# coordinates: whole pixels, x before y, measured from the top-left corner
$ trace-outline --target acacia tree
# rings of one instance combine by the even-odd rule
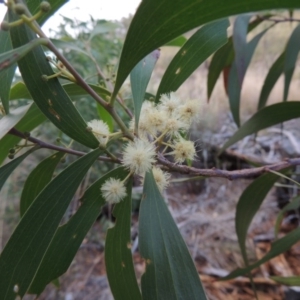
[[[109,283],[115,299],[206,299],[198,274],[184,242],[162,196],[171,172],[212,177],[223,177],[230,180],[257,177],[243,193],[236,208],[236,230],[246,268],[233,271],[226,279],[249,273],[253,269],[273,257],[287,250],[300,239],[300,228],[273,242],[270,252],[251,266],[246,256],[245,240],[249,226],[267,193],[282,174],[277,172],[300,164],[300,158],[288,159],[282,162],[235,171],[192,168],[189,163],[195,158],[195,145],[186,135],[192,123],[199,118],[198,101],[178,98],[175,92],[203,61],[212,55],[207,83],[209,98],[219,76],[223,70],[232,114],[239,129],[223,146],[222,151],[248,135],[271,126],[300,116],[300,102],[286,102],[299,48],[299,25],[295,28],[284,51],[270,68],[260,95],[258,112],[244,124],[240,126],[239,111],[241,86],[256,45],[269,28],[265,29],[247,43],[247,33],[266,20],[272,27],[282,21],[298,21],[292,17],[280,19],[273,14],[240,15],[236,18],[232,37],[227,38],[228,16],[256,11],[299,8],[298,0],[244,0],[238,1],[154,0],[143,0],[131,22],[122,51],[114,85],[105,82],[101,85],[86,81],[58,49],[62,46],[46,36],[40,26],[67,1],[53,0],[48,2],[8,0],[5,20],[1,23],[0,42],[0,94],[4,114],[0,121],[0,159],[2,163],[7,156],[13,160],[0,167],[0,188],[19,164],[40,149],[46,148],[54,151],[52,155],[40,163],[28,176],[20,201],[21,220],[0,255],[0,299],[20,299],[27,293],[40,294],[46,285],[66,272],[82,241],[97,217],[102,206],[107,202],[114,205],[115,226],[108,231],[105,246],[105,261]],[[142,277],[140,289],[135,276],[131,253],[131,193],[133,176],[139,177],[144,187],[139,213],[139,251],[146,264],[146,270]],[[78,187],[91,166],[103,162],[120,165],[95,181],[83,194],[80,207],[67,223],[59,225]],[[166,70],[155,95],[145,92],[159,54],[157,48],[169,42],[181,47]],[[64,135],[84,146],[85,152],[36,138],[31,132],[47,119],[53,123]],[[84,120],[72,101],[76,96],[90,95],[102,111],[101,119]],[[285,76],[284,102],[265,107],[270,91],[282,72]],[[119,90],[130,74],[134,114],[129,110]],[[53,178],[56,167],[66,153],[80,157]],[[28,99],[28,103],[10,111],[10,100]],[[12,85],[16,67],[17,63],[24,82]],[[188,40],[180,35],[200,26]],[[290,206],[299,204],[299,199],[294,199]],[[53,55],[54,59],[45,54],[45,49]],[[122,151],[115,151],[120,142]],[[298,280],[277,278],[278,281]],[[104,77],[99,67],[98,76]]]

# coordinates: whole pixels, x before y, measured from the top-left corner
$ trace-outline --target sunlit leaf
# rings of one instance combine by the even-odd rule
[[[114,206],[113,214],[116,219],[115,226],[108,230],[105,245],[105,260],[108,280],[115,300],[131,299],[133,300],[138,299],[142,299],[140,291],[137,282],[134,269],[131,251],[131,217],[132,205],[131,200],[132,180],[129,180],[126,185],[127,191],[127,195],[125,199]],[[119,173],[116,177],[122,180],[128,175],[128,171],[123,170],[119,170]]]
[[[113,118],[112,117],[109,112],[106,111],[101,105],[97,104],[97,111],[100,119],[102,120],[108,125],[110,132],[113,132],[114,128]]]
[[[130,75],[132,95],[134,103],[135,125],[135,130],[137,133],[139,120],[142,104],[144,100],[146,90],[155,65],[158,59],[160,54],[159,50],[155,50],[143,59],[135,66]]]
[[[26,86],[23,82],[18,82],[12,86],[10,90],[9,100],[26,99],[32,99],[32,98]]]
[[[300,102],[289,102],[279,103],[265,107],[252,116],[249,120],[242,125],[238,130],[224,145],[221,150],[222,151],[229,147],[238,141],[249,135],[250,135],[268,127],[296,118],[300,117]]]
[[[101,152],[99,148],[84,156],[76,161],[63,171],[48,185],[43,190],[34,201],[26,212],[10,238],[0,256],[0,298],[4,300],[15,299],[17,295],[23,297],[30,285],[40,265],[48,247],[71,200],[85,174]],[[13,292],[18,289],[17,293]]]
[[[188,250],[172,217],[161,194],[158,189],[152,173],[147,173],[145,179],[143,195],[141,202],[139,220],[139,247],[141,256],[144,258],[146,265],[146,271],[143,275],[141,284],[142,288],[142,295],[144,300],[167,299],[194,299],[201,300],[206,298],[200,279]]]
[[[20,202],[20,216],[22,217],[36,197],[41,191],[51,180],[53,176],[53,173],[57,165],[60,161],[64,154],[65,153],[55,153],[41,162],[30,174],[27,178],[22,191]]]
[[[283,277],[277,276],[271,276],[270,279],[274,280],[274,281],[283,285],[292,286],[300,286],[300,276]]]
[[[158,100],[161,94],[169,93],[172,91],[176,91],[189,76],[213,53],[227,42],[227,28],[229,25],[229,21],[225,19],[204,26],[194,33],[175,56],[166,70],[158,88],[156,100]]]
[[[185,37],[182,35],[169,42],[164,45],[165,46],[169,46],[182,47],[185,43],[187,41],[186,37]]]

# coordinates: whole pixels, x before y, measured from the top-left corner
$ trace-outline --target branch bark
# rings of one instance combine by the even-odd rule
[[[158,153],[157,158],[158,163],[166,170],[170,172],[177,172],[183,174],[195,176],[210,177],[216,177],[225,178],[229,180],[244,179],[252,179],[258,177],[263,174],[272,171],[279,171],[286,168],[295,166],[300,165],[300,158],[294,158],[290,159],[288,158],[283,161],[277,163],[266,165],[260,167],[238,170],[231,171],[214,168],[210,169],[200,169],[174,163],[168,160],[160,153]],[[28,137],[23,133],[19,131],[13,128],[8,133],[27,140],[43,148],[49,149],[66,153],[79,156],[83,156],[87,153],[75,150],[58,146],[45,142],[33,137]],[[97,160],[121,164],[121,160],[117,158],[105,157],[100,156]]]
[[[59,146],[42,141],[36,138],[30,136],[28,137],[23,133],[14,128],[12,128],[9,132],[9,134],[17,136],[23,139],[25,139],[35,144],[40,146],[42,148],[53,150],[70,154],[78,156],[83,156],[87,154],[87,153],[80,151],[75,150]],[[105,157],[99,156],[98,160],[103,161],[117,163],[121,163],[119,159],[113,159],[109,157]]]

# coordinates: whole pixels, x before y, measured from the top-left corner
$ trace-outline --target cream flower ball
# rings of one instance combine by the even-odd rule
[[[137,138],[134,142],[129,142],[124,150],[122,164],[128,169],[132,172],[141,175],[150,170],[152,166],[152,164],[156,162],[155,158],[156,154],[154,145],[149,142]]]
[[[105,146],[108,140],[109,136],[109,128],[107,124],[101,120],[97,120],[95,119],[87,123],[88,127],[92,130],[91,131],[97,139],[99,141],[100,145]]]
[[[123,183],[118,179],[113,178],[111,177],[102,185],[101,190],[102,195],[106,201],[107,202],[111,204],[118,203],[124,198],[126,197],[126,189]]]
[[[195,149],[194,142],[186,140],[181,137],[176,141],[175,142],[173,146],[172,145],[173,150],[170,154],[174,155],[175,162],[180,163],[184,162],[186,159],[193,160],[195,157],[196,153]]]

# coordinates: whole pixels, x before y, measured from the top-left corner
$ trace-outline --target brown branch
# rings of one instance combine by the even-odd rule
[[[260,167],[240,170],[232,171],[223,170],[214,168],[210,169],[199,169],[191,167],[185,165],[181,165],[173,163],[166,159],[162,154],[158,154],[158,162],[165,167],[170,171],[196,176],[211,177],[218,177],[225,178],[231,180],[251,178],[254,178],[259,176],[270,171],[271,170],[275,171],[279,171],[286,168],[298,165],[300,165],[300,158],[287,159],[281,162],[276,163]]]
[[[87,154],[87,153],[80,151],[75,150],[59,146],[45,142],[33,137],[29,136],[29,137],[25,134],[21,132],[14,128],[12,128],[8,133],[12,135],[17,136],[23,139],[25,139],[35,144],[40,146],[40,148],[43,148],[53,150],[70,154],[78,156],[83,156]],[[103,161],[116,163],[120,163],[122,162],[118,159],[111,159],[113,158],[99,156],[98,160]]]
[[[276,163],[267,165],[260,167],[238,170],[233,171],[223,170],[214,168],[210,169],[200,169],[183,165],[176,164],[168,160],[160,153],[158,153],[157,158],[158,162],[167,170],[171,172],[176,172],[184,174],[196,176],[211,177],[216,177],[225,178],[229,180],[244,179],[252,179],[257,177],[265,173],[272,171],[279,171],[286,168],[294,166],[300,165],[300,158],[287,159],[283,161]],[[45,142],[33,137],[28,136],[14,128],[12,128],[8,133],[27,140],[43,148],[57,151],[79,156],[82,156],[88,153],[58,146]],[[97,160],[116,163],[121,164],[121,160],[116,158],[116,159],[109,157],[104,157],[100,156]]]

